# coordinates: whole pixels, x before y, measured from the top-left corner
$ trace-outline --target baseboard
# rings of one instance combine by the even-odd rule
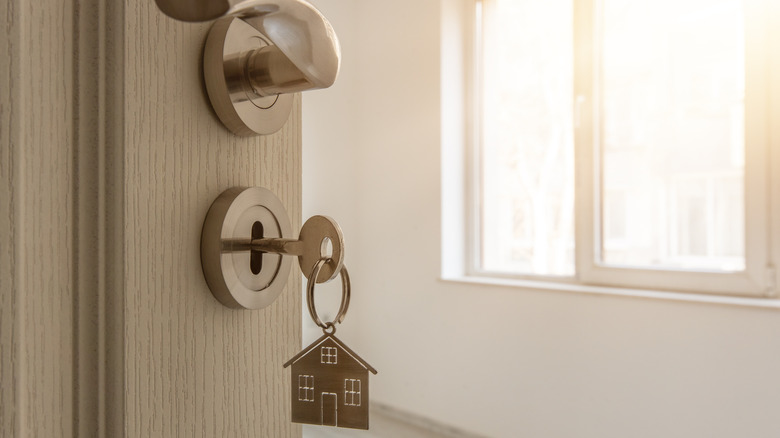
[[[382,403],[372,402],[370,408],[370,430],[366,431],[340,428],[303,425],[303,438],[437,438],[487,438],[484,436],[465,431],[449,425]]]
[[[372,423],[377,425],[378,436],[384,436],[381,431],[385,428],[399,430],[403,430],[408,433],[412,431],[418,431],[420,437],[441,438],[487,438],[483,435],[479,435],[472,432],[462,430],[453,426],[407,411],[383,403],[373,402],[371,406]],[[386,435],[389,436],[402,436],[400,435]]]

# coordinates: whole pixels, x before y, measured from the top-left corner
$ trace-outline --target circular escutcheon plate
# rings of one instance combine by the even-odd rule
[[[228,246],[235,242],[247,242],[251,240],[253,227],[256,222],[262,223],[263,238],[291,238],[292,233],[289,218],[281,201],[269,190],[257,187],[247,188],[236,187],[226,190],[214,202],[210,208],[205,219],[201,238],[201,262],[205,278],[214,296],[223,304],[232,308],[259,309],[267,306],[273,302],[282,291],[287,281],[292,258],[270,253],[262,254],[262,267],[257,274],[252,272],[249,251],[228,251]]]

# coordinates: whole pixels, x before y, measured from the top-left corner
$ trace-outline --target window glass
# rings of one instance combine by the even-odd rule
[[[481,111],[479,125],[481,190],[478,195],[480,200],[480,269],[486,271],[541,275],[570,275],[574,274],[573,177],[572,97],[573,89],[573,0],[484,0],[478,10],[481,40],[477,50],[480,67]]]
[[[602,0],[601,37],[600,90],[601,214],[602,220],[600,262],[607,265],[698,270],[737,271],[745,268],[744,153],[744,130],[745,48],[743,4],[741,0]]]

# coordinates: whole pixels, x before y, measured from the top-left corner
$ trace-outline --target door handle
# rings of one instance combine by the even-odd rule
[[[174,19],[190,22],[199,22],[218,19],[210,31],[204,53],[204,75],[209,98],[218,116],[229,129],[239,135],[271,134],[284,126],[292,107],[292,93],[330,87],[335,81],[339,71],[341,55],[338,37],[327,19],[311,4],[303,0],[155,0],[160,10]]]

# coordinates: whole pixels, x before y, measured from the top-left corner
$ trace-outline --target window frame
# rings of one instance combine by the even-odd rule
[[[601,0],[574,0],[574,88],[572,98],[572,108],[574,112],[574,196],[575,274],[569,277],[547,276],[488,271],[481,268],[481,215],[480,196],[482,183],[480,165],[483,146],[480,133],[482,83],[481,78],[481,4],[491,0],[469,0],[470,13],[466,12],[463,19],[472,22],[461,27],[471,35],[464,40],[464,83],[468,89],[465,96],[463,117],[466,122],[464,131],[465,159],[462,167],[465,183],[465,239],[463,262],[465,276],[556,282],[561,283],[754,297],[775,297],[777,293],[777,272],[775,268],[780,250],[778,227],[772,227],[779,215],[780,177],[777,152],[773,155],[771,145],[780,142],[780,128],[771,126],[772,114],[780,115],[780,79],[772,80],[774,70],[780,73],[780,42],[776,42],[780,32],[771,26],[772,18],[780,18],[780,6],[772,4],[772,0],[745,0],[745,20],[755,25],[745,26],[746,75],[745,80],[745,177],[744,181],[745,237],[745,271],[725,272],[608,266],[600,263],[601,225],[599,126],[599,90],[597,84],[600,56],[597,32]]]

